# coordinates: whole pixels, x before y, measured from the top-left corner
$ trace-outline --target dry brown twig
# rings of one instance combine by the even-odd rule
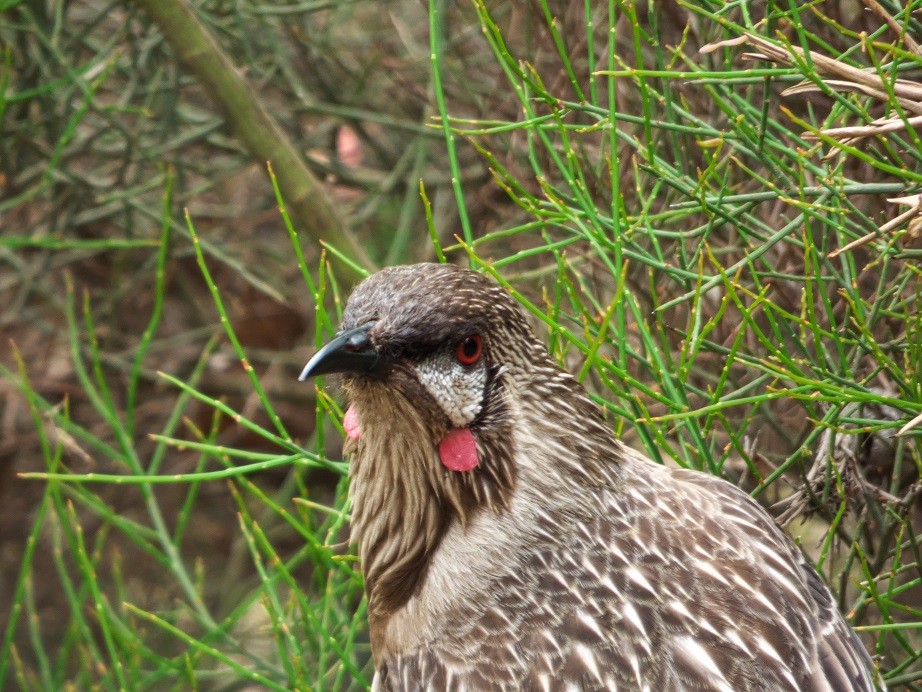
[[[867,7],[884,20],[897,37],[898,39],[902,40],[907,50],[922,58],[922,49],[916,41],[906,31],[905,27],[901,26],[894,17],[887,12],[885,8],[878,3],[877,0],[864,0]]]
[[[829,253],[828,257],[833,258],[845,252],[850,251],[867,244],[878,238],[882,237],[902,226],[906,222],[910,220],[910,226],[907,232],[913,240],[920,230],[919,215],[922,210],[922,193],[898,198],[891,198],[886,201],[897,204],[910,205],[910,209],[904,212],[880,227],[877,231],[872,232],[855,240],[848,244]]]
[[[850,144],[863,138],[900,130],[922,123],[922,84],[911,80],[899,79],[890,81],[873,71],[861,69],[822,54],[810,51],[809,59],[818,74],[835,76],[841,78],[824,81],[824,86],[843,91],[857,91],[882,101],[889,101],[891,93],[902,108],[919,116],[910,118],[900,116],[879,119],[863,126],[840,128],[827,128],[816,133],[804,132],[801,137],[809,141],[819,140],[821,136],[836,139]],[[746,53],[742,57],[748,60],[758,60],[793,65],[803,62],[807,58],[802,48],[794,46],[783,47],[755,34],[747,33],[738,38],[709,44],[701,48],[701,53],[709,53],[721,47],[746,43],[758,49],[759,53]],[[809,82],[802,82],[783,91],[782,96],[820,91],[819,85]]]
[[[806,141],[817,141],[822,137],[834,139],[844,144],[851,145],[865,138],[902,130],[922,124],[922,83],[900,79],[885,84],[884,77],[873,71],[861,69],[822,54],[811,52],[809,58],[818,74],[835,76],[842,78],[825,80],[823,86],[843,91],[855,91],[887,103],[892,96],[905,111],[918,114],[908,118],[902,115],[877,119],[866,125],[826,129],[800,134]],[[913,244],[922,237],[922,195],[915,194],[904,197],[889,199],[891,203],[907,205],[911,207],[879,228],[830,253],[831,258],[865,245],[896,230],[908,222],[906,240]],[[745,53],[742,58],[749,60],[761,60],[794,66],[807,58],[803,49],[795,46],[780,46],[760,36],[747,33],[739,38],[704,45],[700,51],[707,54],[723,46],[748,44],[758,49],[759,53]],[[922,49],[906,35],[892,17],[886,15],[888,25],[899,34],[910,51],[922,58]],[[809,82],[802,82],[783,91],[782,96],[820,91],[819,85]],[[869,0],[869,6],[878,14],[887,13],[873,0]]]

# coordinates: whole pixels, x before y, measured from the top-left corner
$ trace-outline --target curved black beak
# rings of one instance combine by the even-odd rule
[[[298,379],[303,381],[310,377],[334,373],[371,373],[381,370],[389,360],[374,348],[370,338],[369,331],[373,325],[370,324],[341,332],[325,345],[312,357],[303,370]]]

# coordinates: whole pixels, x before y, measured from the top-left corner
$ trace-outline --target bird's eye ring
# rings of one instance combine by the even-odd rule
[[[481,357],[483,348],[481,336],[478,334],[473,334],[468,336],[459,342],[456,355],[457,359],[462,365],[469,366],[475,364]]]

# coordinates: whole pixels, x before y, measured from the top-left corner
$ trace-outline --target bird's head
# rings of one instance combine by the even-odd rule
[[[453,521],[465,526],[481,511],[503,515],[515,493],[523,462],[520,447],[539,434],[547,437],[534,443],[553,445],[555,439],[580,433],[578,422],[564,430],[553,424],[554,415],[569,414],[568,419],[600,418],[571,376],[559,369],[534,335],[519,304],[499,285],[479,273],[450,265],[422,264],[385,269],[364,280],[349,297],[340,332],[309,361],[300,378],[339,373],[349,404],[344,422],[352,461],[353,536],[358,542],[367,589],[374,605],[376,587],[381,589],[380,599],[397,606],[410,596],[424,573],[427,560]]]

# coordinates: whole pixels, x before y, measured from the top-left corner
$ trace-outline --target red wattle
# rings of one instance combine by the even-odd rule
[[[360,438],[361,432],[357,414],[354,405],[350,405],[347,409],[343,421],[343,427],[348,437],[354,440],[358,440]]]
[[[445,436],[438,445],[439,456],[444,466],[450,470],[462,472],[471,470],[479,464],[479,460],[474,436],[468,428],[452,428]]]

